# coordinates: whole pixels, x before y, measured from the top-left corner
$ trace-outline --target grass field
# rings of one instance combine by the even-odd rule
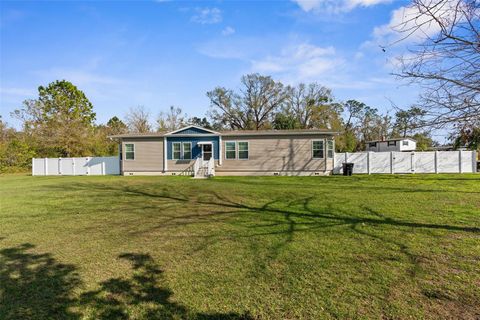
[[[15,175],[0,176],[0,319],[255,319],[410,318],[459,318],[472,319],[480,317],[480,175],[437,175],[325,177],[247,177],[194,180],[184,177],[35,177]]]

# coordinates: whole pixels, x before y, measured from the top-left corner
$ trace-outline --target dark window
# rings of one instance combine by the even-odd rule
[[[183,152],[183,159],[190,160],[192,157],[191,144],[190,142],[186,142],[182,144]]]
[[[134,144],[125,144],[125,159],[128,160],[134,160],[135,156]]]
[[[238,159],[248,159],[249,157],[249,148],[248,142],[238,142]]]
[[[396,146],[396,141],[388,141],[387,144],[389,146]]]
[[[369,142],[369,147],[376,147],[377,145],[377,143],[375,142],[371,142],[370,144]]]
[[[327,143],[327,157],[329,158],[333,158],[334,156],[334,141],[332,140],[328,140]]]
[[[408,141],[406,140],[404,141],[402,141],[402,145],[404,146],[408,146]]]
[[[181,158],[181,143],[177,142],[173,143],[172,144],[172,159],[175,160],[180,160]]]
[[[234,142],[225,142],[225,146],[226,150],[225,157],[227,159],[236,159],[236,143]]]
[[[312,157],[315,158],[324,158],[324,144],[323,140],[315,140],[317,141],[312,141]]]

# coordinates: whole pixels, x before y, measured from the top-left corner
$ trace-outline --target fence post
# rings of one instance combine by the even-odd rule
[[[367,152],[367,172],[369,176],[370,174],[370,152]]]
[[[461,150],[457,151],[459,152],[459,172],[461,175],[462,171],[462,152]]]
[[[475,173],[477,172],[477,151],[472,151],[473,155],[472,156],[473,160],[472,161],[472,172]]]
[[[391,174],[394,174],[394,158],[393,151],[390,151],[390,170]]]
[[[102,170],[101,173],[103,175],[105,175],[105,161],[102,161],[101,170]]]
[[[438,174],[438,151],[435,151],[435,157],[434,161],[435,165],[435,173]]]
[[[414,175],[415,171],[415,153],[416,152],[412,151],[411,156],[411,171]]]
[[[75,158],[72,158],[72,173],[75,177],[76,173]]]
[[[348,161],[348,152],[345,152],[345,163],[349,162]]]
[[[48,167],[47,158],[44,158],[44,171],[45,175],[48,175]]]
[[[34,166],[35,162],[35,158],[32,158],[32,176],[36,175],[35,174],[35,164]]]

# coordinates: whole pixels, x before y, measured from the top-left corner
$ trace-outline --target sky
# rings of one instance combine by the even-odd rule
[[[114,116],[123,117],[131,107],[142,105],[151,113],[153,119],[172,105],[179,106],[190,116],[204,116],[210,107],[206,92],[218,86],[239,89],[241,75],[257,72],[288,84],[316,82],[331,89],[337,100],[357,99],[384,112],[393,113],[392,104],[405,109],[416,101],[419,89],[398,80],[392,74],[397,68],[396,56],[406,52],[409,43],[387,46],[385,52],[381,46],[392,44],[399,36],[392,29],[405,13],[406,1],[384,0],[207,1],[165,1],[65,1],[0,1],[0,115],[10,124],[18,127],[18,121],[10,117],[11,111],[22,106],[22,101],[37,97],[37,87],[61,79],[70,81],[83,91],[93,104],[98,123],[104,123]]]

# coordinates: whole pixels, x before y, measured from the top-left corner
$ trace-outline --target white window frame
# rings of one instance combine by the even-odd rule
[[[312,140],[311,145],[311,151],[312,159],[325,159],[325,139],[315,139],[317,140]],[[322,157],[318,157],[314,156],[314,143],[316,142],[322,142]]]
[[[237,149],[238,151],[237,145],[235,141],[225,141],[225,160],[236,160],[237,158]],[[234,147],[234,158],[227,158],[227,144],[229,143],[233,143]]]
[[[249,154],[250,156],[249,147],[249,141],[238,141],[236,142],[237,158],[239,160],[249,160]],[[239,155],[240,154],[239,145],[241,143],[246,143],[247,145],[247,158],[240,158]]]
[[[172,160],[182,160],[182,143],[180,142],[172,142]],[[180,146],[179,151],[180,153],[179,158],[175,158],[175,147],[173,146],[178,145]]]
[[[402,142],[402,146],[408,146],[409,145],[409,141],[407,140],[403,140]]]
[[[184,160],[192,160],[193,153],[192,150],[192,143],[190,142],[182,142],[181,153],[181,158]],[[184,147],[185,145],[189,145],[190,155],[190,157],[189,158],[185,158],[185,151]]]
[[[125,143],[125,151],[124,160],[127,161],[134,161],[135,159],[135,144],[133,143]],[[133,147],[133,159],[127,159],[127,145],[132,145]]]
[[[327,140],[326,145],[326,154],[328,159],[332,159],[334,158],[334,154],[335,150],[334,140]],[[329,156],[329,151],[331,151],[331,156]],[[331,143],[331,148],[329,148],[330,146]]]

